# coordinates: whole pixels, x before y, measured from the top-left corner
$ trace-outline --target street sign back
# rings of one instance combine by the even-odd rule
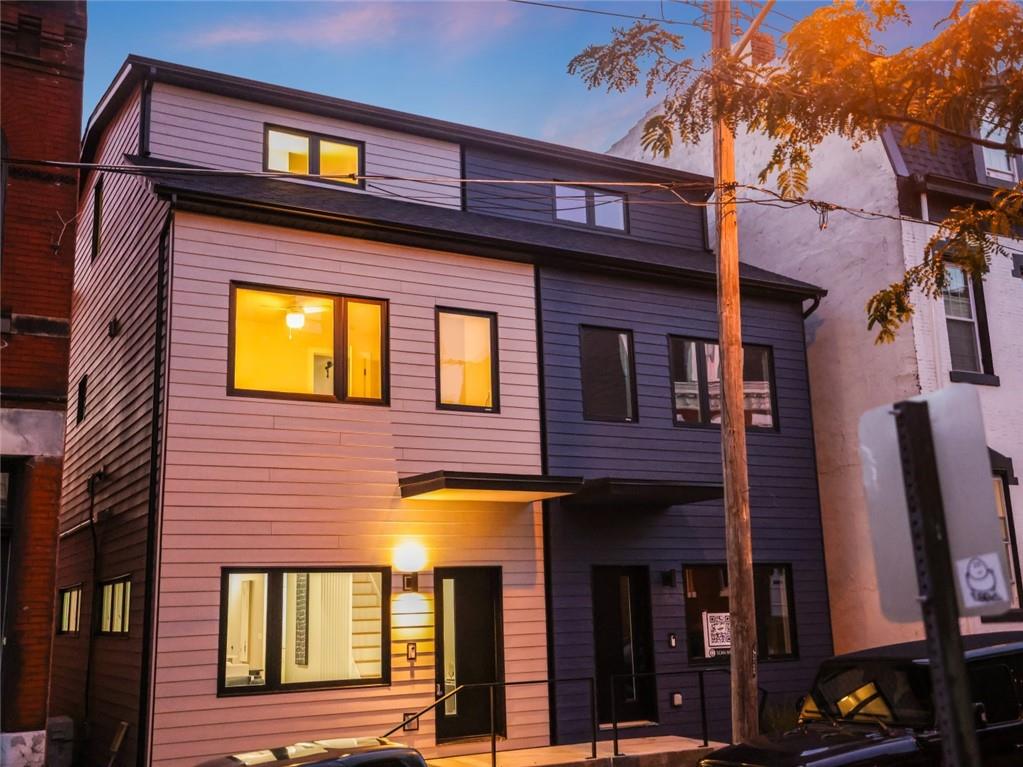
[[[990,463],[977,391],[971,385],[955,384],[941,390],[910,399],[928,403],[941,495],[945,511],[949,548],[957,588],[959,615],[1000,615],[1010,608],[1005,551],[995,504]],[[908,518],[900,452],[892,406],[888,405],[866,412],[860,420],[860,451],[882,610],[889,619],[902,623],[921,620],[918,585]]]

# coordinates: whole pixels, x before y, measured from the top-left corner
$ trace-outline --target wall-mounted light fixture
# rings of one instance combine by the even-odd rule
[[[402,574],[402,591],[418,592],[418,573],[426,567],[426,549],[417,541],[409,540],[401,543],[395,547],[393,555],[393,563],[396,570]]]
[[[673,569],[661,571],[661,575],[662,585],[669,588],[677,588],[678,584],[677,571]]]

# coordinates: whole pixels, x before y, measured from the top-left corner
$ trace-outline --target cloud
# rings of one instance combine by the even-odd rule
[[[540,128],[540,137],[544,140],[599,152],[607,151],[608,147],[620,139],[659,101],[655,98],[647,98],[641,89],[634,89],[625,94],[608,94],[601,91],[588,93],[582,103],[574,102],[549,113]]]
[[[208,29],[188,33],[189,44],[199,47],[250,46],[265,44],[286,44],[319,47],[353,48],[368,45],[379,46],[382,42],[402,39],[435,46],[446,55],[459,52],[471,50],[513,25],[520,16],[518,9],[505,3],[487,2],[387,2],[354,3],[337,2],[333,3],[288,3],[287,8],[313,8],[316,12],[307,12],[282,19],[279,14],[262,12],[271,5],[248,4],[244,6],[247,19],[233,19]]]

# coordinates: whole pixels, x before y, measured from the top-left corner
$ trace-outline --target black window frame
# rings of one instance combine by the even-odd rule
[[[132,578],[130,573],[113,578],[98,581],[95,593],[95,632],[96,636],[129,637],[133,622],[130,619],[131,595],[131,586]],[[122,590],[122,618],[127,628],[116,630],[103,630],[103,602],[105,590],[110,587],[112,600],[114,595],[114,587],[119,583],[126,584],[129,588]],[[112,602],[111,613],[111,626],[113,623],[113,602]]]
[[[629,198],[627,193],[607,188],[588,186],[580,186],[571,181],[555,181],[551,188],[551,200],[553,220],[558,224],[575,227],[627,234],[630,233]],[[575,188],[583,193],[586,218],[586,222],[581,222],[563,218],[558,215],[558,200],[557,189],[562,186]],[[623,224],[621,228],[607,226],[596,223],[595,198],[597,194],[613,196],[620,198],[622,203]]]
[[[992,351],[983,285],[983,275],[973,274],[966,279],[972,296],[972,305],[976,315],[975,320],[981,371],[966,371],[952,369],[950,348],[947,360],[949,368],[949,381],[954,382],[971,383],[975,385],[1000,386],[1000,380],[994,371]],[[946,327],[946,343],[948,340],[948,332],[947,328],[948,318],[946,313],[945,319]],[[963,270],[956,264],[946,264],[946,268],[951,266]],[[941,309],[944,313],[944,299]]]
[[[673,424],[681,428],[710,429],[720,430],[721,424],[710,421],[709,390],[705,349],[706,343],[720,346],[719,339],[675,334],[667,334],[668,352],[668,369],[669,399]],[[675,358],[674,341],[687,341],[697,344],[697,368],[700,405],[702,416],[700,422],[679,421],[675,405]],[[749,425],[745,426],[746,431],[769,433],[780,432],[780,420],[774,349],[773,345],[768,344],[743,342],[744,359],[746,349],[761,349],[767,351],[768,361],[767,365],[771,394],[772,426]]]
[[[777,662],[796,661],[800,660],[799,641],[799,625],[795,596],[793,563],[776,561],[762,562],[753,563],[754,575],[754,596],[757,619],[756,629],[758,662]],[[757,572],[767,572],[772,568],[783,568],[786,572],[786,587],[790,610],[790,620],[792,652],[784,655],[768,655],[766,651],[766,626],[760,622],[764,613],[756,603],[757,583]],[[719,562],[690,562],[682,564],[683,596],[683,619],[686,624],[685,638],[687,659],[690,664],[699,665],[719,665],[728,662],[729,654],[708,658],[690,655],[688,644],[689,627],[686,612],[688,598],[685,593],[685,574],[687,569],[702,567],[717,567],[723,572],[723,582],[727,585],[727,564]]]
[[[368,405],[390,407],[390,346],[389,299],[285,287],[231,280],[229,287],[229,317],[228,338],[227,395],[245,397]],[[237,339],[236,304],[236,292],[241,289],[290,295],[302,295],[331,300],[334,305],[334,390],[332,394],[322,394],[237,388],[234,383],[235,356]],[[347,307],[349,302],[380,305],[381,309],[382,342],[381,347],[381,399],[347,396]]]
[[[58,589],[57,594],[57,618],[55,622],[55,633],[59,636],[78,636],[81,631],[81,610],[84,593],[83,583],[79,582]],[[77,612],[75,623],[76,628],[72,629],[65,628],[63,620],[63,604],[65,595],[78,591]]]
[[[93,208],[91,242],[91,249],[90,262],[95,262],[99,256],[101,247],[103,196],[104,180],[104,176],[102,173],[98,175],[93,192]]]
[[[366,189],[365,172],[365,150],[366,146],[364,141],[269,123],[265,123],[263,134],[263,172],[282,173],[323,183],[333,184],[345,188]],[[269,135],[271,131],[306,138],[309,142],[309,173],[305,175],[269,168]],[[320,177],[320,141],[355,147],[358,151],[358,179],[352,181],[336,178]]]
[[[363,566],[305,566],[297,565],[268,567],[258,565],[250,567],[234,566],[221,568],[220,601],[218,633],[217,697],[227,697],[275,694],[354,687],[389,687],[391,683],[391,620],[392,568],[388,566],[367,565]],[[284,683],[280,682],[280,653],[269,648],[280,647],[283,608],[283,574],[288,573],[381,573],[381,676],[368,681],[361,679]],[[225,679],[229,581],[231,574],[267,574],[266,596],[265,681],[263,685],[227,687]]]
[[[580,324],[578,337],[579,349],[580,395],[583,421],[607,423],[638,424],[640,419],[638,396],[638,382],[636,376],[636,349],[633,329],[589,324]],[[633,414],[631,418],[618,419],[612,418],[601,418],[587,415],[587,385],[586,366],[583,354],[583,338],[587,331],[608,332],[619,334],[627,334],[629,341],[629,359],[631,388],[630,397]]]
[[[434,308],[434,333],[435,405],[437,410],[444,410],[493,414],[500,414],[500,378],[498,312],[437,305]],[[442,313],[455,315],[488,318],[491,323],[491,394],[492,406],[463,405],[441,402],[440,317]]]
[[[88,374],[83,374],[79,379],[77,386],[76,401],[76,425],[80,424],[85,420],[87,413]]]

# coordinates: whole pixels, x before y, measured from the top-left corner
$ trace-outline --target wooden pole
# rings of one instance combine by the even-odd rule
[[[736,743],[758,734],[757,634],[755,614],[743,384],[743,351],[741,337],[737,212],[735,186],[734,134],[724,120],[718,118],[714,130],[714,170],[718,198],[717,213],[717,274],[721,393],[721,430],[731,641],[731,699],[732,738]],[[713,0],[713,55],[715,65],[731,52],[731,9],[729,0]]]

